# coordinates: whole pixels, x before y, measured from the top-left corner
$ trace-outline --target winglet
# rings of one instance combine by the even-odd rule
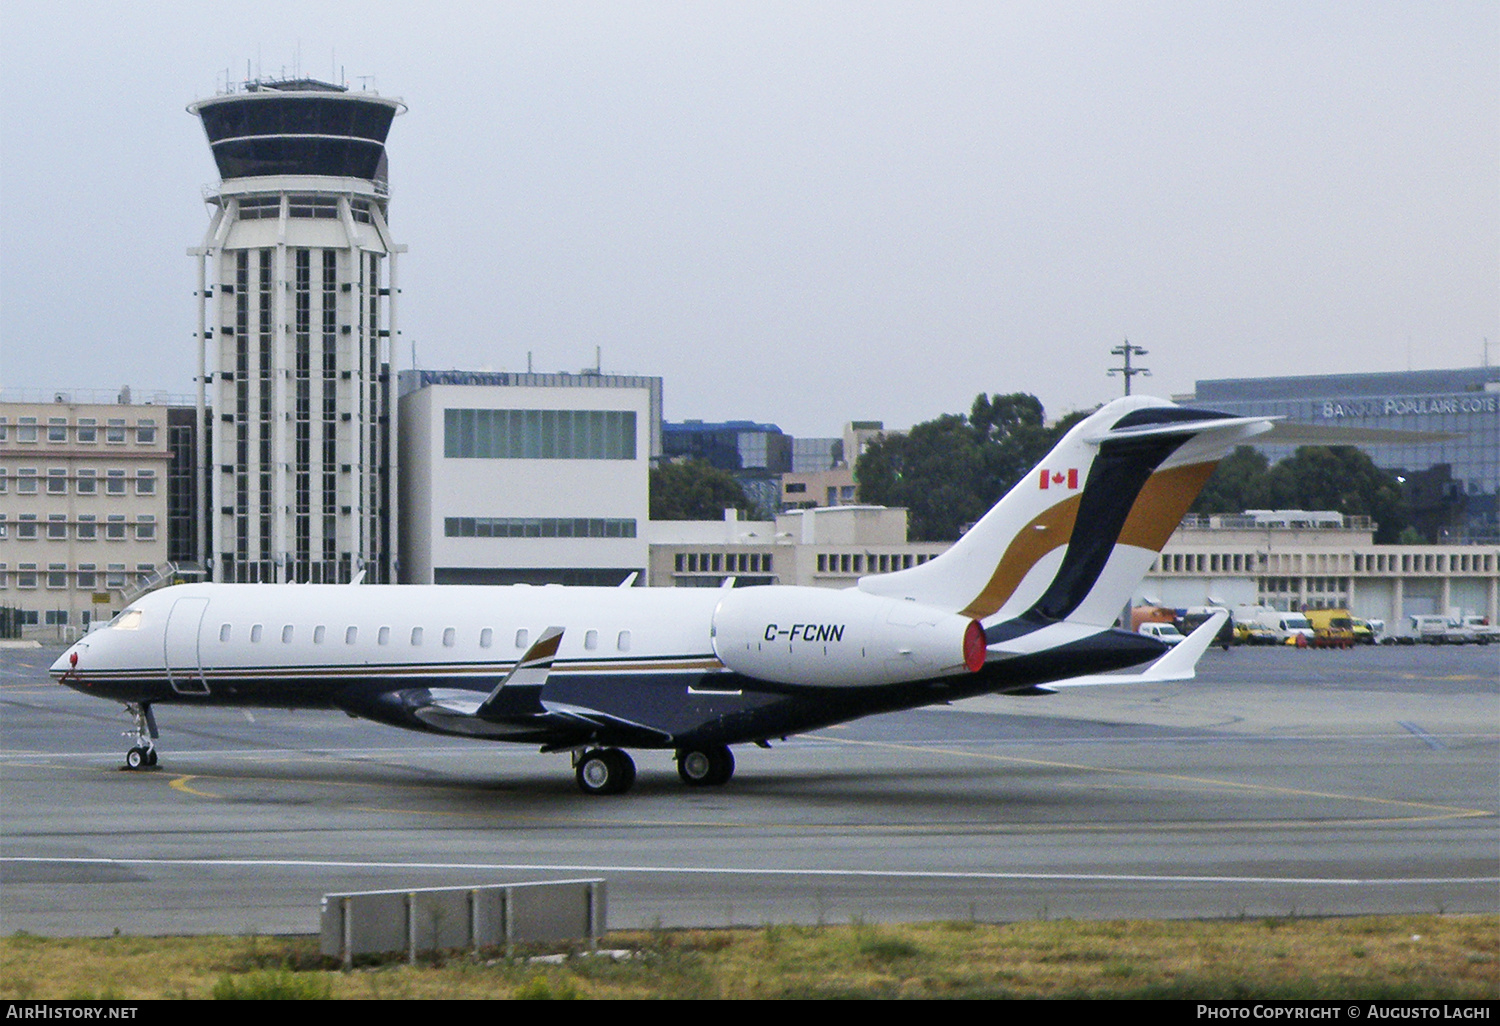
[[[482,718],[544,711],[539,696],[549,674],[562,640],[564,627],[547,627],[476,711],[475,715]]]
[[[1048,690],[1069,687],[1117,684],[1132,684],[1189,680],[1195,677],[1197,662],[1212,643],[1229,614],[1227,610],[1220,609],[1188,636],[1139,674],[1104,674],[1085,676],[1050,682],[1042,686]]]

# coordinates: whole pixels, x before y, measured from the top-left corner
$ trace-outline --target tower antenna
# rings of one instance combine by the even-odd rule
[[[1123,375],[1124,381],[1124,395],[1129,396],[1131,392],[1131,380],[1133,376],[1140,375],[1151,376],[1150,370],[1143,367],[1136,367],[1132,365],[1132,356],[1142,356],[1147,355],[1148,351],[1137,345],[1132,345],[1126,338],[1121,346],[1112,349],[1110,354],[1123,357],[1123,367],[1111,368],[1108,372],[1108,376]]]

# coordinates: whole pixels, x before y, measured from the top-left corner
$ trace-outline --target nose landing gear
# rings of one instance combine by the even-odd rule
[[[134,720],[134,730],[124,732],[124,736],[135,739],[135,743],[125,754],[125,768],[131,770],[139,770],[157,765],[158,757],[154,742],[159,736],[150,703],[127,702],[124,707]]]

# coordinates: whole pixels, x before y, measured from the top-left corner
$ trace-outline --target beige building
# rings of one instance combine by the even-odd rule
[[[854,476],[855,464],[870,442],[884,434],[883,423],[878,421],[856,421],[845,424],[842,439],[794,439],[793,470],[781,477],[781,506],[782,510],[857,504],[857,488]],[[824,451],[830,455],[822,459]],[[804,447],[813,452],[803,452]]]
[[[109,618],[123,606],[126,593],[167,565],[167,482],[169,457],[166,404],[130,403],[128,389],[114,402],[75,402],[84,392],[56,392],[49,401],[0,401],[0,606],[16,611],[25,635],[60,640],[86,629],[90,621]]]
[[[1176,608],[1204,605],[1264,605],[1283,610],[1311,608],[1349,608],[1356,616],[1385,620],[1395,633],[1404,619],[1414,615],[1484,615],[1494,624],[1500,611],[1500,545],[1374,545],[1374,526],[1367,517],[1346,517],[1336,513],[1262,509],[1240,515],[1185,518],[1140,586],[1134,600]]]
[[[723,522],[651,521],[647,527],[650,550],[649,585],[668,587],[719,587],[731,575],[738,584],[789,584],[835,588],[852,587],[860,576],[906,568],[923,563],[946,549],[948,544],[907,542],[907,510],[898,508],[848,505],[795,510],[779,515],[775,521],[739,521],[729,509]]]

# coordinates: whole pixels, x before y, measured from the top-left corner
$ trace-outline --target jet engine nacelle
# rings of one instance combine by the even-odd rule
[[[803,587],[753,588],[729,590],[714,611],[712,630],[714,653],[731,670],[763,681],[824,686],[862,686],[886,684],[978,671],[984,664],[986,644],[981,626],[971,618],[900,599],[871,595],[854,589],[834,590]]]

